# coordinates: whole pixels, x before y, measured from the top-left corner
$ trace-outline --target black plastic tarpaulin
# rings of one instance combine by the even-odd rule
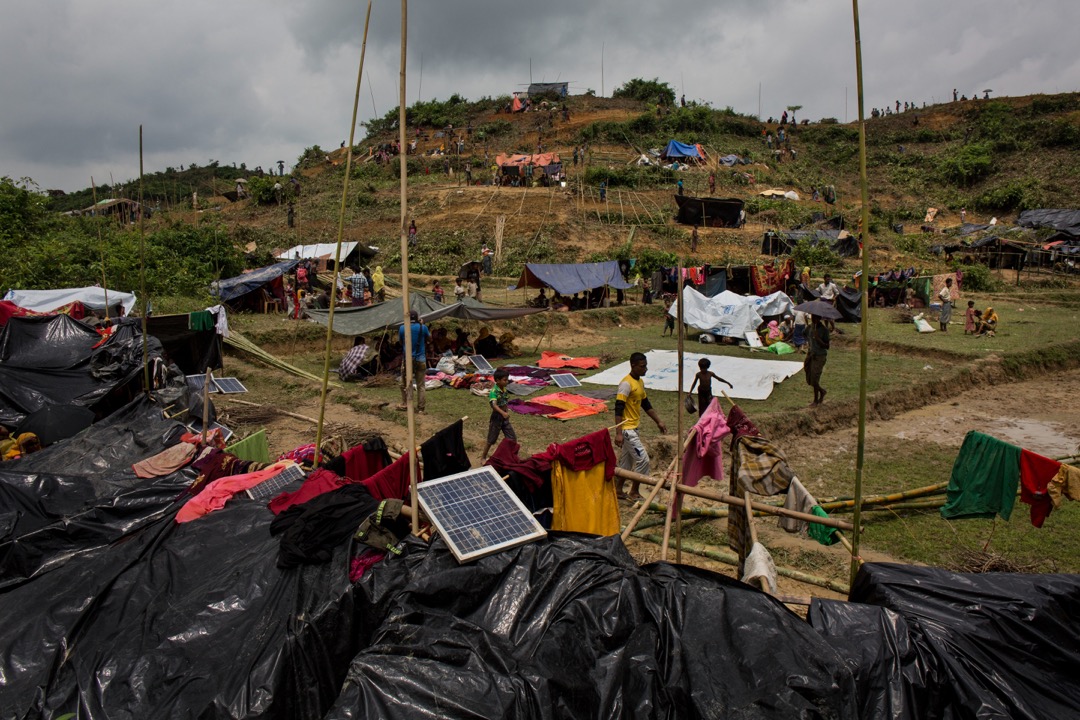
[[[1080,717],[1080,576],[1052,574],[959,573],[933,568],[877,563],[863,565],[851,590],[850,603],[814,600],[808,618],[837,651],[846,657],[858,681],[861,717],[902,719],[943,718],[1019,718],[1037,720]]]
[[[556,532],[546,541],[515,548],[460,566],[440,541],[428,549],[410,541],[406,556],[378,565],[360,581],[357,608],[363,649],[351,664],[347,680],[327,720],[351,718],[612,718],[623,717],[856,718],[853,678],[836,654],[814,630],[775,599],[736,581],[697,568],[659,564],[639,567],[619,540]]]
[[[410,293],[410,307],[417,312],[422,321],[429,324],[439,319],[450,318],[485,321],[505,320],[541,312],[545,309],[528,308],[493,307],[468,297],[450,304],[439,303],[427,296],[417,293]],[[367,306],[336,308],[334,314],[334,331],[344,335],[357,336],[403,324],[402,307],[400,301],[394,300]],[[329,322],[329,310],[306,309],[305,313],[315,322],[326,326]]]
[[[1017,224],[1022,227],[1029,228],[1052,228],[1056,230],[1065,232],[1073,236],[1080,236],[1080,210],[1074,209],[1035,209],[1022,211],[1018,217]]]
[[[861,322],[861,295],[859,290],[853,288],[845,287],[839,290],[836,303],[836,309],[840,311],[843,317],[841,322],[850,322],[857,323]],[[818,299],[819,295],[817,291],[805,285],[800,285],[799,292],[803,302]]]
[[[278,279],[290,272],[299,264],[300,259],[291,259],[251,271],[232,278],[219,280],[211,286],[211,292],[223,302],[233,301]]]

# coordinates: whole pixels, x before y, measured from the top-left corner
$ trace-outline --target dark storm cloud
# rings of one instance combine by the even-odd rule
[[[144,124],[147,170],[215,160],[265,166],[281,158],[292,164],[306,146],[336,147],[348,134],[366,4],[338,0],[235,2],[110,0],[29,2],[0,0],[0,65],[0,175],[32,177],[45,187],[81,188],[90,176],[136,177],[138,125]],[[469,98],[502,95],[521,88],[532,80],[570,80],[572,92],[610,92],[632,77],[660,78],[689,99],[757,114],[776,115],[792,103],[804,106],[799,117],[856,119],[853,30],[850,3],[803,0],[620,2],[494,0],[414,0],[410,3],[407,103],[459,94]],[[1080,58],[1053,33],[1076,25],[1080,5],[1073,0],[1020,4],[1004,0],[905,1],[861,3],[867,110],[897,101],[932,102],[991,88],[998,94],[1075,91],[1080,83]],[[374,4],[360,104],[360,122],[386,113],[398,104],[400,1]]]

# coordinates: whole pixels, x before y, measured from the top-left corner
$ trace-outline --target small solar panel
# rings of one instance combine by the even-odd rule
[[[420,483],[417,487],[419,501],[425,513],[433,522],[459,562],[468,562],[513,547],[546,537],[546,531],[506,485],[493,468],[486,466],[441,478]]]
[[[287,489],[289,485],[304,480],[307,476],[300,465],[294,463],[285,468],[282,472],[267,480],[246,490],[248,497],[255,500],[271,499]]]
[[[205,384],[205,374],[186,375],[186,382],[188,386],[197,391],[201,392]],[[211,393],[221,392],[211,374],[211,385],[209,391]]]
[[[487,374],[493,373],[494,369],[486,358],[481,355],[470,355],[469,359],[479,372]]]
[[[249,391],[236,377],[227,377],[225,378],[216,378],[214,381],[220,392],[227,394],[245,393]]]
[[[559,374],[553,374],[549,377],[559,388],[566,388],[581,387],[582,385],[576,376],[570,373],[561,373]]]
[[[224,441],[228,441],[235,433],[229,428],[215,421],[210,424],[210,430],[220,429],[222,433],[222,437]],[[188,428],[194,433],[202,433],[202,422],[199,420],[193,420],[188,424]]]

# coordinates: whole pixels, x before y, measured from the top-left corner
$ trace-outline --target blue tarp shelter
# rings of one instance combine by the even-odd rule
[[[670,160],[695,160],[700,161],[704,159],[704,154],[699,145],[686,144],[675,140],[670,140],[661,155],[662,158]]]
[[[269,284],[274,287],[268,289],[271,295],[276,296],[280,295],[281,278],[293,270],[300,261],[296,259],[292,259],[254,270],[232,278],[220,280],[211,287],[211,292],[223,302],[234,302],[243,296],[260,289]]]
[[[634,286],[624,279],[617,260],[597,263],[555,264],[527,263],[516,285],[510,289],[551,287],[558,293],[567,296],[606,286],[617,289],[627,289]]]

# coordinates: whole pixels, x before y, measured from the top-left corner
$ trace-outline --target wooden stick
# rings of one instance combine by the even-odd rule
[[[758,543],[758,538],[756,526],[754,520],[754,514],[751,496],[749,491],[744,490],[744,510],[750,533],[751,541],[751,546]]]
[[[652,485],[652,489],[647,497],[642,504],[621,535],[623,542],[627,540],[650,505],[653,501],[663,485],[663,481]],[[695,425],[690,432],[683,446],[682,452],[684,453],[695,436],[697,430]],[[664,478],[666,479],[673,470],[675,466],[674,458],[665,473]],[[615,473],[619,475],[618,468]]]
[[[612,426],[607,427],[606,430],[610,431],[619,427],[628,421],[625,418],[623,421]]]
[[[212,379],[212,372],[208,367],[205,374],[202,399],[203,403],[202,428],[202,441],[205,445],[208,436],[209,412],[209,390]]]
[[[677,418],[677,437],[681,437],[683,402],[683,310],[684,305],[682,272],[682,263],[681,258],[677,265],[678,301],[677,311],[678,341],[678,373],[677,377],[678,387],[678,402],[676,410]],[[676,488],[680,479],[681,459],[681,453],[675,457],[676,464],[675,471],[671,478],[668,506],[674,509],[677,498]],[[661,548],[661,561],[667,561],[672,519],[670,511],[665,518],[663,541]],[[681,554],[677,548],[677,556]]]
[[[781,506],[774,506],[752,500],[751,506],[755,510],[767,514],[788,517],[839,529],[849,531],[853,530],[853,524],[845,521],[830,517],[822,517],[812,514],[789,510]],[[688,495],[714,501],[741,508],[745,506],[745,499],[740,497],[711,491],[698,487],[693,487],[681,484],[676,487],[678,492]],[[666,481],[619,468],[616,468],[614,475],[643,484],[654,486],[658,483],[662,484]]]
[[[730,398],[726,392],[726,391],[721,390],[721,395],[729,402],[732,407],[732,408],[736,407],[736,403]]]

